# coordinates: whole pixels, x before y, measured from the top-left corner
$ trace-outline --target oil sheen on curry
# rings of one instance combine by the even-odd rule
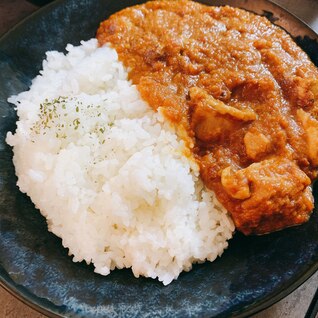
[[[237,229],[245,234],[262,234],[303,223],[309,219],[313,206],[311,183],[317,176],[318,156],[318,72],[305,53],[296,45],[288,34],[263,17],[232,7],[212,7],[184,0],[178,1],[154,1],[125,9],[113,15],[101,24],[96,35],[100,44],[109,43],[117,50],[119,57],[130,71],[130,79],[135,83],[143,98],[156,110],[160,107],[166,118],[176,125],[179,134],[187,143],[199,165],[202,179],[206,186],[215,192],[219,200],[231,214]]]

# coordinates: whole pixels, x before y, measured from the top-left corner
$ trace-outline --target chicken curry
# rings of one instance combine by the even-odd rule
[[[313,200],[310,184],[318,175],[318,71],[306,55],[293,41],[285,31],[275,26],[265,18],[230,6],[212,7],[189,1],[154,1],[122,10],[100,24],[97,35],[100,45],[110,43],[117,50],[119,57],[128,69],[130,78],[137,86],[143,99],[156,110],[160,108],[166,118],[176,125],[179,135],[184,139],[199,165],[202,179],[206,186],[215,192],[219,200],[231,214],[237,229],[245,234],[263,234],[308,221],[313,207]]]

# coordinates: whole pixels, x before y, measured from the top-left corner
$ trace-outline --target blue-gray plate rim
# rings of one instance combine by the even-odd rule
[[[120,3],[104,0],[98,1],[78,0],[57,0],[34,13],[16,26],[0,39],[0,64],[10,75],[17,74],[17,79],[10,84],[4,84],[0,74],[0,110],[9,123],[0,120],[0,160],[4,168],[0,169],[0,195],[7,194],[10,189],[10,196],[0,200],[0,245],[0,284],[16,297],[33,308],[50,317],[101,317],[115,315],[128,317],[134,313],[144,317],[152,315],[172,317],[198,316],[203,317],[247,317],[277,302],[299,286],[318,270],[318,220],[316,208],[310,221],[303,226],[289,229],[266,236],[251,239],[237,234],[222,258],[218,259],[215,263],[196,265],[191,272],[182,274],[179,279],[166,287],[155,281],[143,278],[136,280],[128,270],[115,271],[107,277],[102,277],[93,273],[92,268],[82,264],[73,264],[57,238],[46,231],[45,221],[34,208],[27,197],[19,193],[16,187],[11,160],[12,152],[4,143],[4,130],[8,127],[12,129],[15,116],[11,106],[6,101],[8,95],[25,89],[40,68],[45,51],[52,49],[62,50],[66,44],[64,38],[56,38],[67,24],[63,19],[69,19],[67,23],[83,21],[81,31],[75,34],[75,29],[69,24],[68,32],[75,37],[70,41],[77,45],[80,39],[87,39],[93,36],[99,22],[110,14],[123,7],[143,2],[125,0]],[[251,0],[217,1],[205,0],[204,3],[218,5],[227,3],[261,14],[271,12],[279,25],[283,27],[293,36],[302,38],[307,37],[317,44],[317,35],[305,24],[278,6],[266,0],[255,1]],[[35,64],[19,68],[19,52],[27,46],[23,41],[22,36],[29,37],[31,49],[35,51]],[[33,243],[32,238],[20,241],[19,233],[13,228],[15,224],[20,232],[30,234],[23,222],[34,224],[40,229],[31,234],[43,236],[43,242]],[[73,284],[83,284],[91,295],[83,295],[84,289],[79,291],[60,280],[57,274],[71,278]],[[10,248],[20,256],[27,255],[25,263],[15,264],[15,256],[9,253],[5,242],[12,244]],[[43,266],[48,266],[48,272],[52,271],[57,282],[57,286],[52,287],[52,281],[48,281]],[[42,43],[35,43],[36,30],[37,25],[47,32],[41,39]],[[127,292],[128,302],[121,304],[116,298],[117,292]],[[254,273],[259,269],[266,272],[266,265],[271,266],[274,273]],[[52,261],[53,265],[45,263],[36,263],[42,259]],[[90,12],[84,12],[84,8],[95,9],[93,16]],[[139,292],[142,298],[134,298],[133,292]],[[15,39],[20,39],[22,44],[13,44]],[[285,271],[276,269],[282,265],[286,266]],[[290,243],[294,251],[286,251]],[[82,17],[74,16],[75,9]],[[314,195],[317,200],[317,190],[314,186]],[[304,247],[299,241],[299,237],[304,240]],[[35,34],[27,34],[28,30],[33,30]],[[54,255],[50,259],[49,247]],[[25,276],[34,274],[33,280]],[[66,295],[59,293],[59,286]],[[149,293],[156,294],[151,299]],[[112,312],[110,306],[116,308]],[[90,30],[85,32],[85,26]],[[9,206],[13,201],[14,207]],[[219,278],[220,273],[225,277]],[[180,303],[187,309],[181,308]],[[14,216],[9,215],[10,210]]]

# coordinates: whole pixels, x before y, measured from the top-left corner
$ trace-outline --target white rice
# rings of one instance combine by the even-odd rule
[[[95,272],[106,275],[116,268],[131,268],[136,277],[143,276],[157,278],[166,285],[178,277],[181,271],[190,270],[193,262],[213,261],[228,245],[227,240],[232,237],[234,226],[226,211],[218,202],[212,192],[205,189],[198,177],[198,168],[194,161],[184,156],[184,143],[177,137],[173,128],[164,121],[160,113],[155,113],[140,97],[136,87],[127,80],[127,72],[119,61],[115,50],[107,46],[98,49],[96,40],[92,39],[76,47],[68,45],[66,55],[55,51],[47,53],[47,58],[43,63],[43,71],[34,79],[30,90],[8,99],[15,104],[19,118],[15,134],[7,133],[7,143],[14,147],[14,162],[20,190],[28,195],[47,220],[49,230],[59,236],[75,262],[84,260],[95,265]]]

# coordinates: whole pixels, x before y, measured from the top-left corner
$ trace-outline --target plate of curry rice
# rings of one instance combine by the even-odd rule
[[[42,8],[19,24],[0,39],[0,133],[0,283],[8,291],[33,308],[50,317],[249,317],[287,296],[318,270],[318,218],[316,204],[318,192],[315,182],[318,171],[318,35],[296,17],[269,1],[236,0],[232,1],[111,1],[57,0]]]

